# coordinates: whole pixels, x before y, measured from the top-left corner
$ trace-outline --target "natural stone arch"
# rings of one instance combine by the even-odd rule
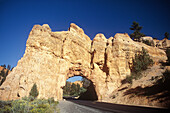
[[[97,93],[97,89],[96,91],[97,86],[95,86],[95,80],[91,77],[89,72],[80,66],[76,67],[78,66],[69,68],[69,70],[67,74],[66,80],[72,77],[76,76],[80,76],[84,78],[85,78],[90,81],[90,85],[87,89],[87,90],[80,98],[80,99],[89,100],[98,100],[98,97],[99,93]],[[88,95],[88,97],[85,96]]]
[[[156,48],[148,46],[142,43],[134,42],[126,33],[124,34],[117,33],[115,36],[108,39],[102,34],[97,34],[93,40],[93,41],[86,35],[82,29],[74,24],[70,25],[69,31],[52,32],[50,28],[47,24],[42,25],[44,26],[35,25],[29,35],[26,45],[26,49],[22,59],[19,60],[17,66],[13,70],[7,77],[5,81],[0,88],[0,100],[7,100],[18,99],[28,95],[34,83],[36,83],[39,91],[39,95],[38,98],[46,98],[53,97],[57,100],[62,99],[62,95],[63,91],[62,88],[65,84],[67,78],[77,74],[81,74],[93,82],[99,100],[103,100],[107,97],[112,96],[112,92],[120,86],[122,81],[126,76],[130,75],[130,68],[132,64],[132,59],[137,52],[141,52],[143,46],[147,50],[154,61],[164,61],[167,59],[166,54],[163,50]],[[82,71],[77,71],[80,69]]]

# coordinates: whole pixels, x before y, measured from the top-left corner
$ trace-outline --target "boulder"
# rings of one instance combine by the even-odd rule
[[[149,41],[149,42],[153,41],[153,38],[149,36],[144,36],[146,37],[142,37],[141,36],[140,41]]]

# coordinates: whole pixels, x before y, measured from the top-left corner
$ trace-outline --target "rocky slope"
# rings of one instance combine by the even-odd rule
[[[117,89],[113,92],[111,96],[106,100],[102,100],[104,101],[114,103],[122,104],[137,105],[147,106],[162,107],[170,108],[170,70],[170,66],[167,66],[165,67],[161,65],[155,65],[144,71],[142,73],[142,78],[141,78],[137,80],[133,80],[133,83],[131,84],[127,83],[123,84]]]
[[[86,78],[92,82],[95,92],[97,96],[98,100],[103,100],[112,94],[113,91],[117,89],[121,85],[121,81],[131,74],[132,59],[136,53],[141,52],[143,46],[147,50],[155,62],[164,62],[167,58],[165,52],[159,49],[154,47],[148,46],[142,43],[135,42],[130,38],[128,34],[123,34],[117,33],[115,36],[108,39],[102,34],[97,34],[93,40],[88,37],[81,28],[76,25],[72,23],[68,31],[52,32],[50,28],[47,24],[41,25],[35,25],[29,35],[26,45],[26,49],[23,58],[19,59],[17,66],[13,70],[7,77],[6,81],[2,85],[0,88],[0,100],[6,100],[17,99],[29,95],[30,90],[34,83],[36,83],[39,91],[39,95],[38,98],[45,98],[54,97],[56,101],[58,99],[62,99],[63,92],[63,88],[65,85],[68,78],[78,75]]]

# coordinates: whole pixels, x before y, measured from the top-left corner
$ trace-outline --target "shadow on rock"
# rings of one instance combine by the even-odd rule
[[[147,98],[151,98],[151,101],[155,101],[153,100],[159,101],[159,103],[160,103],[164,106],[162,107],[166,107],[170,108],[170,73],[169,71],[165,71],[165,72],[162,77],[161,79],[157,80],[153,86],[149,87],[147,87],[143,88],[139,86],[135,88],[127,90],[128,91],[124,92],[124,95],[128,95],[133,94],[133,95],[135,94],[137,96],[146,96]]]

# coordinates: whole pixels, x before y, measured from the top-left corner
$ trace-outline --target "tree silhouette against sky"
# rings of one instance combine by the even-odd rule
[[[130,30],[131,30],[135,31],[131,34],[130,35],[131,38],[135,40],[133,41],[140,41],[140,38],[146,35],[144,35],[144,34],[140,32],[143,27],[138,25],[140,24],[134,21],[132,25],[131,26]]]

